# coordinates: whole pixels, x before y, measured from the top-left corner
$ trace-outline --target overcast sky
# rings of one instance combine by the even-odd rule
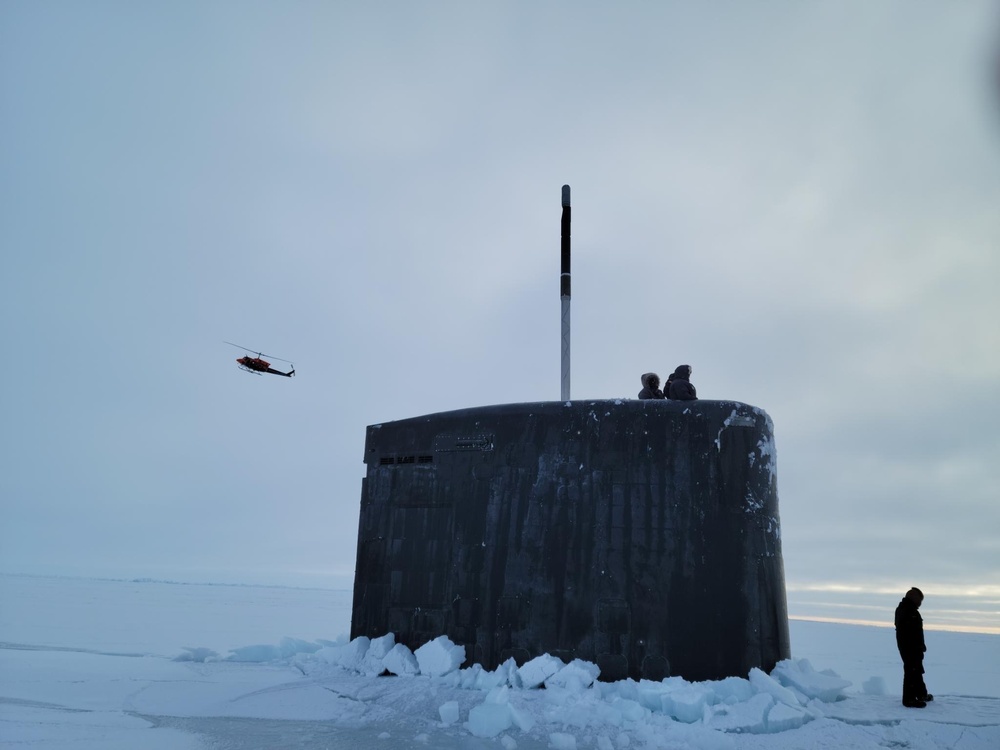
[[[790,591],[845,586],[895,598],[912,584],[939,595],[976,589],[1000,621],[1000,18],[992,2],[323,2],[0,2],[0,330],[4,361],[0,397],[0,571],[345,585],[353,578],[366,425],[470,406],[560,398],[559,218],[561,185],[573,188],[573,398],[636,397],[640,373],[691,363],[701,397],[743,401],[765,409],[774,419],[786,574]],[[245,375],[224,339],[295,362],[295,380]]]

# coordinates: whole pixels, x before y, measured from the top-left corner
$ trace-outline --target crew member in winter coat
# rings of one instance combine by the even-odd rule
[[[643,387],[637,397],[642,400],[653,399],[663,399],[665,394],[659,389],[660,381],[659,376],[655,373],[646,373],[641,376],[641,380]]]
[[[897,645],[903,664],[904,673],[903,682],[902,702],[904,706],[922,708],[926,707],[926,702],[934,699],[928,692],[923,679],[923,659],[926,648],[923,633],[922,618],[918,611],[924,598],[921,591],[914,587],[907,592],[895,610],[895,625]]]
[[[696,388],[690,382],[690,376],[692,372],[692,368],[688,365],[681,365],[675,369],[670,381],[669,392],[666,394],[667,398],[677,400],[697,400]]]

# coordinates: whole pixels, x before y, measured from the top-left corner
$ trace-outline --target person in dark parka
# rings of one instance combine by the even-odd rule
[[[670,382],[669,392],[666,394],[667,398],[677,400],[697,400],[697,393],[694,385],[690,383],[690,378],[692,371],[691,365],[681,365],[675,369]]]
[[[637,397],[642,400],[655,399],[663,399],[665,394],[659,389],[660,381],[659,376],[655,373],[646,373],[641,376],[641,380],[643,387]]]
[[[926,649],[923,632],[922,618],[918,611],[924,597],[921,591],[914,587],[907,592],[895,610],[895,625],[897,646],[902,659],[904,672],[902,702],[904,706],[921,708],[926,707],[927,701],[933,700],[933,696],[928,693],[923,678],[924,671],[923,660]]]

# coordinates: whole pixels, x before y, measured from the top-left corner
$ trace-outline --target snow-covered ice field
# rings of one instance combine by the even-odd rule
[[[447,642],[435,642],[412,655],[385,639],[347,644],[351,610],[351,591],[0,575],[0,745],[4,748],[192,749],[197,748],[533,748],[620,750],[627,748],[769,748],[941,748],[995,750],[1000,747],[1000,635],[927,631],[926,683],[937,698],[923,711],[900,706],[901,671],[891,628],[791,621],[792,658],[769,675],[694,685],[675,678],[659,683],[592,683],[592,669],[583,663],[564,666],[543,658],[515,670],[456,670]],[[401,672],[422,669],[421,675],[375,677],[384,662]]]

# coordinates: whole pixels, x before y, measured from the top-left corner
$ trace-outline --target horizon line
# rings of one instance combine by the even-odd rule
[[[354,587],[334,588],[323,586],[306,586],[286,584],[221,582],[201,581],[187,581],[146,576],[120,577],[93,575],[0,571],[0,576],[98,581],[124,583],[150,583],[171,585],[241,587],[282,588],[294,590],[317,590],[335,592],[350,592]],[[894,628],[893,623],[880,620],[830,617],[818,615],[798,615],[788,614],[788,620],[885,628]],[[929,631],[952,632],[992,635],[1000,635],[1000,627],[985,625],[968,625],[924,622],[924,629]]]
[[[855,625],[867,627],[876,627],[888,629],[894,629],[894,624],[889,622],[873,620],[800,615],[788,615],[789,620],[834,624]],[[934,631],[984,634],[989,635],[1000,635],[1000,627],[968,625],[956,625],[924,622],[924,629]]]

